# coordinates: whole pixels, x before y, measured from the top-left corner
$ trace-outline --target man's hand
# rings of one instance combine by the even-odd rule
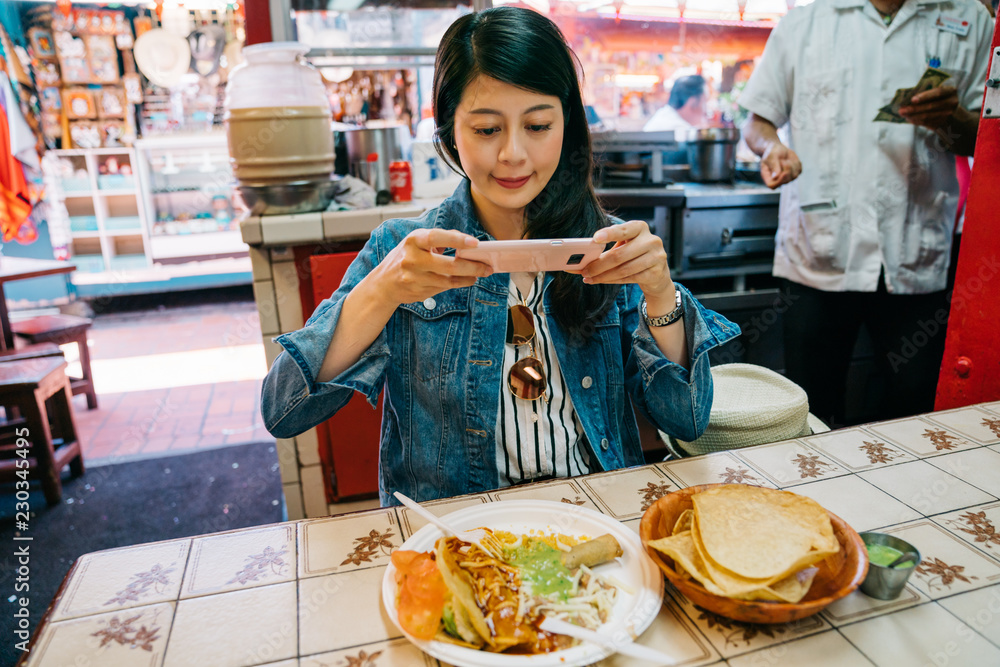
[[[900,114],[908,123],[934,130],[938,130],[946,125],[959,107],[959,100],[956,88],[952,86],[939,86],[916,95],[911,98],[911,103],[898,109]]]
[[[801,162],[795,152],[790,149],[779,141],[774,141],[761,157],[760,171],[764,184],[771,189],[775,189],[794,180],[800,175],[802,168]]]

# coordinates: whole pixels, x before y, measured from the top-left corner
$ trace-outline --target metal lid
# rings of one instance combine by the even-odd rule
[[[675,131],[675,137],[677,141],[692,142],[738,142],[741,136],[739,128],[719,127],[708,127],[706,128],[693,128]]]

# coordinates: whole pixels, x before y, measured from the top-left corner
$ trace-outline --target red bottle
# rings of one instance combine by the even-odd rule
[[[389,167],[390,192],[393,202],[406,202],[412,200],[412,183],[411,168],[409,162],[405,161],[393,161]]]

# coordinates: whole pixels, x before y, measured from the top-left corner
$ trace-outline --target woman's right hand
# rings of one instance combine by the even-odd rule
[[[432,228],[413,230],[394,248],[386,256],[372,272],[384,294],[396,305],[424,300],[445,290],[473,285],[478,277],[484,277],[492,274],[492,268],[483,263],[442,254],[445,248],[469,248],[477,246],[479,242],[475,237],[456,230]]]

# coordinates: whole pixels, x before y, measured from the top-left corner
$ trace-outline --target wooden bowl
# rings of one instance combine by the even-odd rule
[[[718,596],[710,593],[699,583],[678,573],[671,558],[649,546],[648,541],[670,536],[678,516],[685,510],[693,508],[692,495],[722,485],[717,483],[685,488],[662,497],[644,513],[640,526],[640,536],[646,551],[671,583],[695,605],[721,616],[749,623],[783,623],[807,617],[818,612],[830,604],[854,591],[864,580],[868,567],[867,550],[858,533],[839,517],[828,511],[834,532],[841,546],[839,551],[816,564],[818,571],[806,596],[797,603],[789,603],[753,600],[741,600]]]

